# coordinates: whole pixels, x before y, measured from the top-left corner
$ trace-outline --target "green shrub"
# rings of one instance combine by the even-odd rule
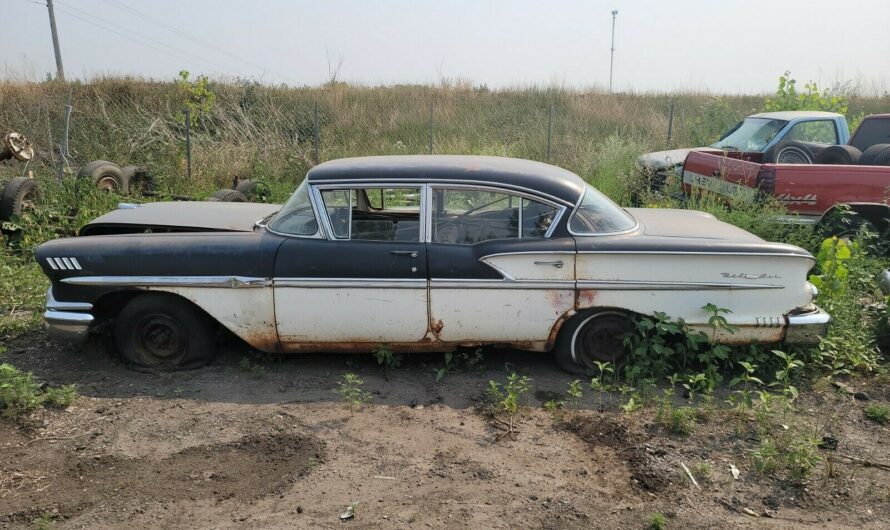
[[[44,391],[35,380],[32,374],[28,372],[23,372],[6,363],[1,363],[0,368],[0,411],[5,418],[16,419],[24,416],[41,406],[50,406],[64,408],[72,404],[78,395],[73,385],[68,385],[57,388],[47,387]]]
[[[879,404],[870,404],[865,407],[863,411],[866,418],[876,423],[883,425],[890,422],[890,406]]]

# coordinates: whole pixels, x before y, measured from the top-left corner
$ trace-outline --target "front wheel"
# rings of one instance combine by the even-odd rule
[[[555,350],[557,361],[562,369],[572,374],[589,375],[596,371],[596,362],[607,362],[616,365],[625,355],[623,343],[625,335],[634,329],[632,322],[628,314],[618,311],[604,310],[595,312],[582,313],[571,318],[560,331]]]
[[[161,293],[150,293],[137,296],[125,306],[116,321],[114,331],[115,344],[122,360],[136,368],[165,371],[194,368],[202,366],[211,360],[215,353],[214,324],[208,317],[177,296]]]

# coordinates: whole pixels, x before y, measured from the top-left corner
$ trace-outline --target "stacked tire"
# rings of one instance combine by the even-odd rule
[[[239,202],[262,201],[268,196],[269,191],[267,187],[260,182],[247,179],[238,182],[233,189],[220,189],[207,199],[207,201],[218,202]]]

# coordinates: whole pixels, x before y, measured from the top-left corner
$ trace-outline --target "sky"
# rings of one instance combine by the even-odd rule
[[[885,29],[890,16],[889,0],[315,0],[54,0],[64,68],[68,79],[125,74],[157,79],[173,79],[181,69],[215,78],[246,78],[269,84],[318,85],[336,75],[339,80],[369,85],[463,81],[495,88],[535,85],[583,89],[609,86],[611,11],[617,9],[613,82],[615,91],[662,92],[689,90],[731,94],[772,92],[780,74],[789,69],[800,82],[814,80],[824,87],[851,81],[864,93],[890,93],[890,40]],[[0,79],[41,80],[56,69],[45,0],[0,0]]]

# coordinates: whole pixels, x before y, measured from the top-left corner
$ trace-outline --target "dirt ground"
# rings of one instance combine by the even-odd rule
[[[485,369],[447,375],[439,384],[434,379],[441,356],[410,357],[387,379],[369,356],[307,355],[245,366],[246,350],[231,346],[215,364],[199,370],[168,375],[132,372],[100,352],[59,347],[38,333],[12,341],[5,359],[51,385],[75,383],[81,396],[68,410],[41,410],[23,425],[0,420],[0,527],[35,528],[41,515],[55,528],[645,528],[653,512],[666,514],[668,528],[890,528],[890,471],[836,459],[832,478],[824,464],[804,487],[792,487],[775,477],[756,475],[748,454],[758,444],[749,431],[718,414],[687,437],[666,434],[647,409],[630,414],[598,410],[598,397],[588,388],[582,404],[557,419],[541,408],[541,402],[565,390],[571,377],[559,371],[546,355],[489,350]],[[828,390],[806,393],[798,406],[809,423],[826,426],[840,442],[837,452],[875,462],[890,462],[890,428],[864,420],[861,401]],[[481,404],[488,379],[504,380],[506,366],[533,378],[533,394],[520,419],[518,439],[496,438],[498,430]],[[373,396],[372,403],[351,411],[333,390],[345,371],[358,373]],[[890,389],[873,383],[857,385],[873,402],[890,401]],[[680,465],[692,468],[708,462],[711,472],[694,486]],[[339,516],[352,504],[356,517],[342,523]],[[740,468],[739,479],[732,478],[730,463]]]

